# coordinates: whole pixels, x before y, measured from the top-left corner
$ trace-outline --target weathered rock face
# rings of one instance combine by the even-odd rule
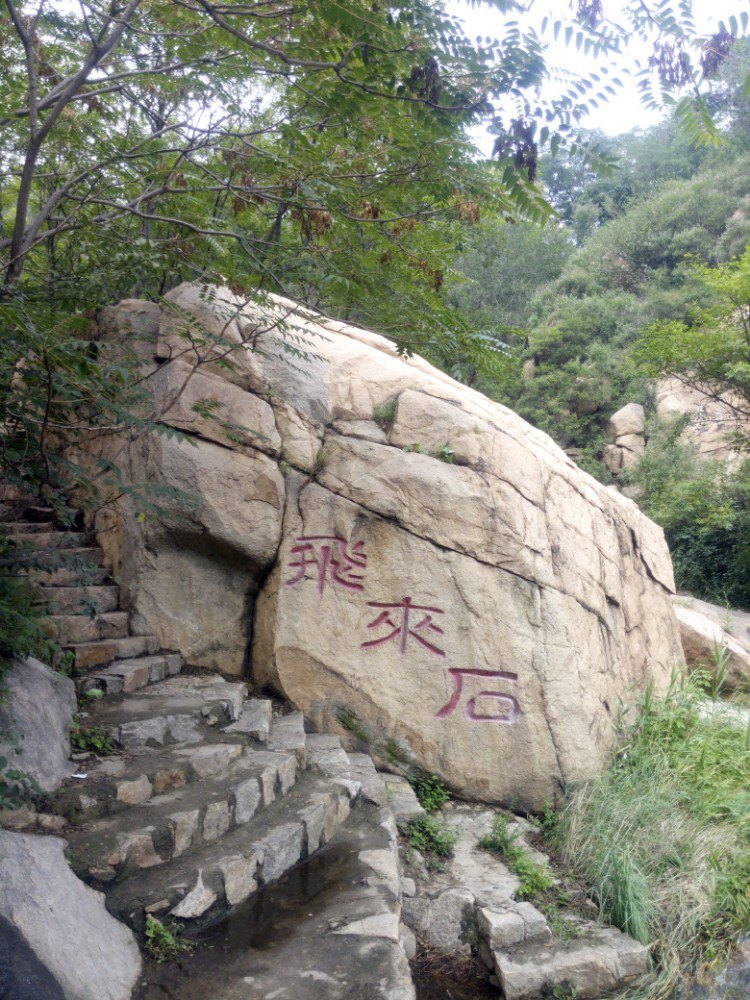
[[[633,504],[581,472],[552,441],[503,407],[460,385],[416,357],[400,359],[392,343],[375,334],[305,313],[286,300],[245,309],[225,290],[201,296],[193,286],[181,286],[151,325],[152,360],[161,359],[151,382],[163,421],[188,431],[195,447],[173,441],[134,442],[120,456],[132,476],[177,484],[200,502],[181,527],[150,520],[109,543],[142,624],[194,662],[240,672],[253,605],[253,679],[283,693],[313,720],[342,731],[341,718],[380,747],[394,740],[408,756],[443,776],[463,795],[539,808],[569,780],[598,771],[607,757],[618,700],[630,700],[652,676],[659,691],[682,655],[671,603],[672,569],[662,534]],[[231,371],[214,365],[219,334],[230,343],[251,342],[234,351]],[[190,408],[205,397],[226,403],[219,423]],[[178,399],[189,361],[201,363]],[[109,313],[108,327],[123,330],[123,316]],[[118,307],[143,319],[137,303]]]
[[[69,868],[63,853],[65,842],[57,838],[19,834],[0,830],[0,914],[22,937],[38,959],[59,985],[66,1000],[129,1000],[141,969],[141,958],[134,934],[106,912],[104,897],[79,881]]]
[[[70,728],[77,705],[74,682],[31,657],[21,659],[13,659],[4,678],[7,695],[0,704],[0,756],[7,758],[10,767],[30,774],[44,791],[51,792],[57,789],[75,768],[70,761]]]

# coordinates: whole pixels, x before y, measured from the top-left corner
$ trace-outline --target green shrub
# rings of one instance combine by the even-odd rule
[[[174,961],[182,955],[191,953],[194,949],[195,945],[181,937],[182,928],[174,923],[167,924],[163,923],[153,916],[148,916],[145,925],[146,949],[149,955],[157,962]]]
[[[393,399],[375,406],[373,410],[373,420],[384,432],[388,433],[391,429],[395,420],[397,399]]]
[[[449,829],[444,819],[438,816],[426,814],[404,824],[401,828],[411,847],[422,854],[428,867],[439,866],[442,861],[451,857],[458,837],[457,833]]]
[[[647,514],[663,528],[669,545],[678,587],[706,600],[750,608],[750,461],[733,470],[720,462],[709,462],[698,458],[694,449],[678,440],[683,424],[678,423],[670,428],[658,430],[652,437],[642,459],[627,474],[627,480],[643,490],[640,503]]]
[[[89,726],[83,725],[80,718],[76,718],[71,727],[70,737],[72,746],[75,751],[93,753],[99,755],[107,755],[113,753],[115,748],[113,739],[110,733],[105,727],[93,725]]]
[[[450,793],[439,777],[420,768],[416,768],[407,775],[407,779],[414,791],[421,805],[429,812],[440,810],[450,799]]]
[[[750,732],[716,707],[710,712],[698,680],[674,681],[666,697],[657,700],[647,691],[637,720],[621,734],[620,746],[608,771],[601,777],[574,791],[562,813],[555,841],[564,858],[586,881],[606,918],[645,944],[651,944],[657,967],[642,995],[659,1000],[673,997],[687,977],[722,953],[730,936],[747,927],[750,917]]]

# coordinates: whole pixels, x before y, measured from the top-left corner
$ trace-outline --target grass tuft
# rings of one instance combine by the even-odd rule
[[[499,813],[494,820],[492,830],[478,841],[478,846],[482,849],[499,855],[520,880],[520,885],[515,895],[518,900],[528,900],[537,898],[549,890],[553,884],[552,874],[547,867],[537,864],[525,849],[516,842],[516,835],[509,830],[508,817]]]
[[[403,825],[401,831],[408,841],[410,847],[418,851],[424,857],[427,867],[440,867],[443,861],[452,857],[458,834],[454,831],[450,830],[443,818],[433,814],[425,814]]]
[[[646,692],[637,721],[622,732],[620,746],[607,773],[573,792],[553,832],[554,841],[564,860],[580,873],[601,908],[604,917],[652,949],[654,973],[635,995],[660,1000],[675,996],[682,984],[727,953],[733,935],[750,924],[750,753],[744,724],[706,700],[703,678],[674,679],[663,700]]]

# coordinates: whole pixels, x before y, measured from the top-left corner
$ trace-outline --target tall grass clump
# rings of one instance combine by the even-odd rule
[[[572,791],[553,834],[563,859],[585,879],[605,918],[652,949],[653,972],[635,995],[652,1000],[672,998],[681,984],[704,971],[729,951],[733,934],[750,926],[750,730],[740,715],[716,700],[705,697],[707,678],[695,675],[685,679],[674,678],[665,697],[656,699],[649,689],[639,706],[636,720],[622,729],[619,746],[606,774]]]

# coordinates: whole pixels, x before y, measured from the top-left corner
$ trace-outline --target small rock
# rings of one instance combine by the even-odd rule
[[[224,889],[227,902],[231,905],[235,905],[244,901],[257,890],[257,882],[255,878],[255,874],[257,867],[257,859],[254,854],[250,859],[242,857],[230,859],[221,866],[224,877]]]
[[[202,878],[202,871],[199,871],[197,882],[184,898],[171,911],[171,915],[183,919],[192,919],[202,916],[216,901],[218,896],[215,892],[204,885]]]
[[[212,841],[217,840],[227,832],[230,826],[231,818],[229,803],[225,801],[211,803],[207,806],[203,824],[203,838],[207,841]]]
[[[261,802],[261,788],[257,778],[250,778],[237,786],[234,791],[235,807],[235,821],[239,825],[249,822],[252,818]]]
[[[173,857],[177,857],[184,853],[190,846],[198,824],[199,809],[174,813],[167,818],[171,830],[173,843]]]
[[[185,772],[180,769],[163,769],[156,772],[154,776],[153,783],[154,794],[160,795],[169,790],[180,788],[185,786],[186,782]]]
[[[402,923],[400,926],[399,936],[399,940],[409,962],[414,959],[417,949],[417,944],[416,937],[411,929]]]
[[[59,833],[66,829],[67,823],[66,819],[62,816],[54,814],[38,814],[37,821],[39,828],[47,832]]]
[[[138,805],[148,800],[151,796],[153,790],[151,783],[146,775],[144,774],[133,780],[121,782],[117,785],[117,800],[127,805]]]
[[[407,897],[415,897],[417,891],[414,879],[407,877],[402,877],[401,882],[401,886],[402,894]]]
[[[10,830],[16,831],[31,830],[35,828],[37,823],[37,815],[35,811],[25,807],[14,810],[5,810],[0,812],[0,827]]]

